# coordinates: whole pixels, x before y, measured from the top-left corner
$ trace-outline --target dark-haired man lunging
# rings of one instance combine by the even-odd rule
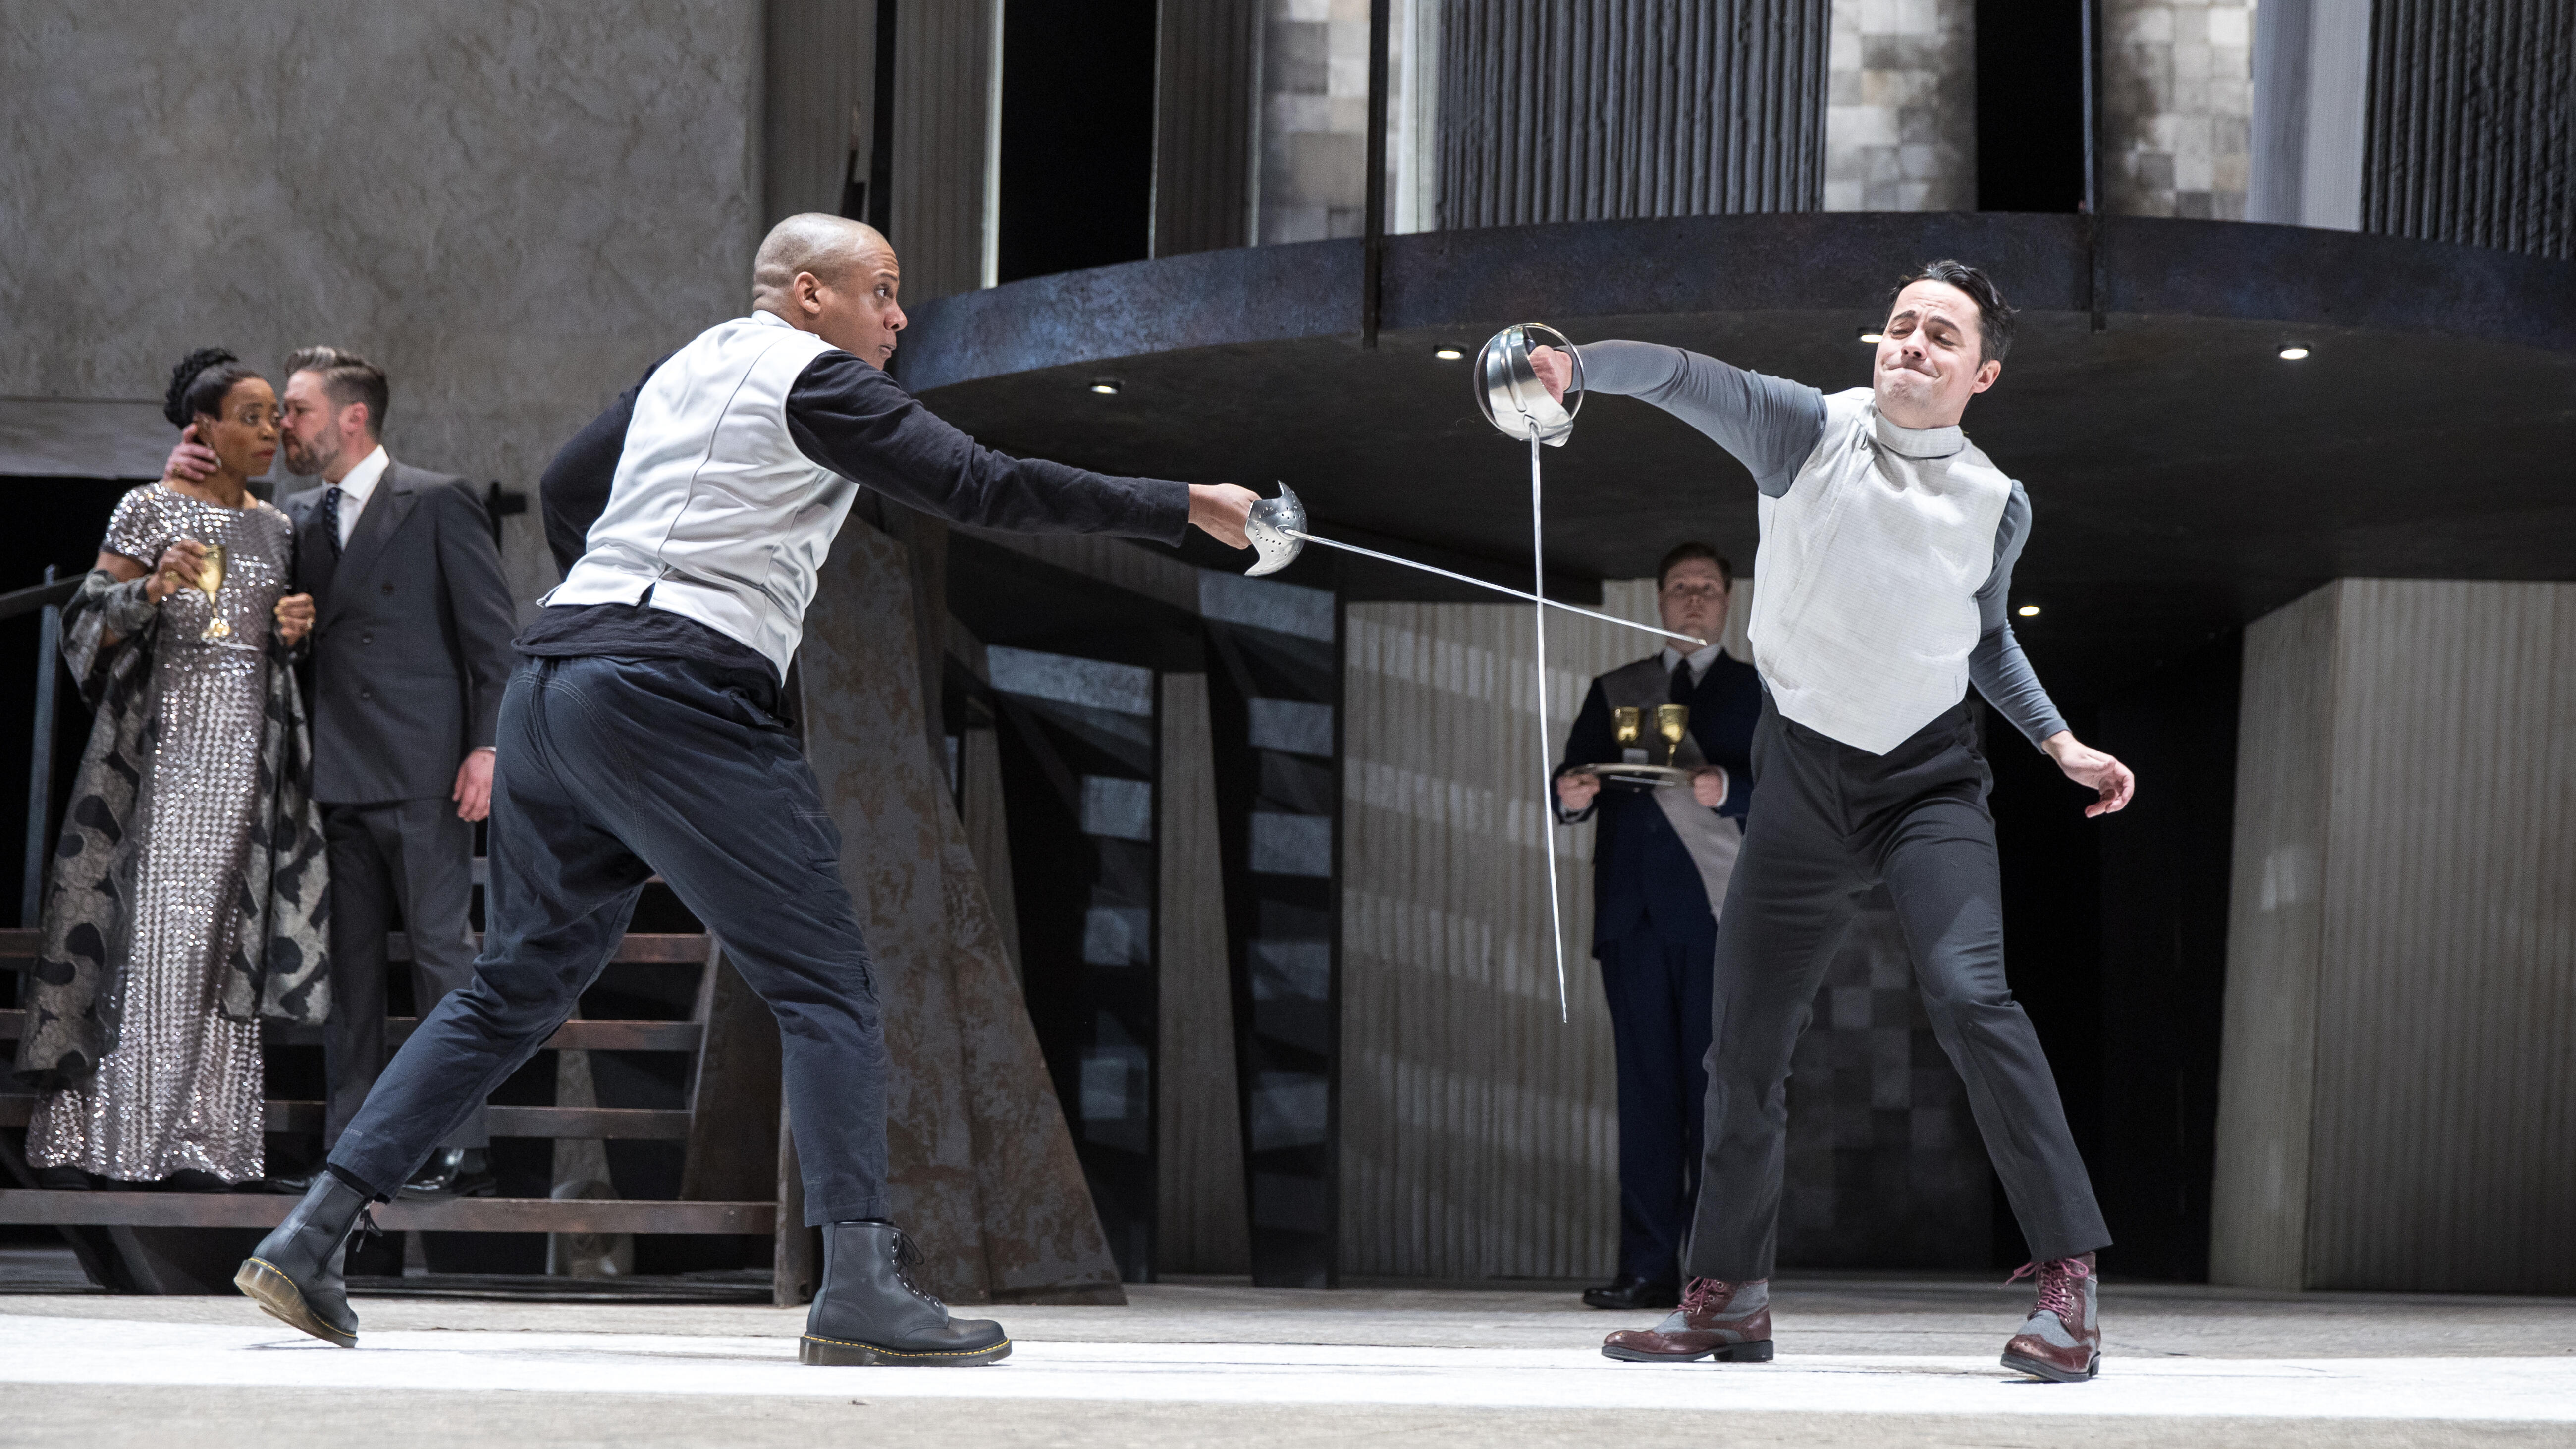
[[[2005,982],[1996,837],[1985,799],[1991,784],[1964,689],[1970,683],[2073,780],[2097,792],[2087,816],[2123,809],[2135,788],[2129,769],[2073,737],[2034,676],[2006,620],[2010,573],[2030,530],[2027,494],[1965,439],[1958,425],[1970,398],[1994,384],[2011,339],[2012,310],[1983,271],[1949,260],[1928,265],[1897,291],[1868,387],[1831,395],[1675,348],[1613,341],[1580,348],[1588,388],[1643,398],[1695,426],[1740,459],[1756,479],[1761,536],[1749,633],[1765,696],[1751,761],[1760,789],[1719,924],[1703,1167],[1681,1306],[1654,1329],[1610,1333],[1603,1352],[1616,1360],[1771,1359],[1768,1295],[1781,1194],[1788,1066],[1832,944],[1856,894],[1883,881],[1892,896],[1936,1035],[1965,1080],[1976,1120],[2034,1257],[2038,1302],[2003,1354],[2004,1365],[2047,1380],[2085,1380],[2099,1368],[2095,1251],[2110,1241],[2037,1037]],[[1535,360],[1553,393],[1571,381],[1571,359],[1544,349]]]

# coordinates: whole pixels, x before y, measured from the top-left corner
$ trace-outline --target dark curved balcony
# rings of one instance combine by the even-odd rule
[[[1514,578],[1528,571],[1526,476],[1519,450],[1480,421],[1463,363],[1436,359],[1436,347],[1468,351],[1505,322],[1546,319],[1579,340],[1618,336],[1673,343],[1829,388],[1865,385],[1869,350],[1856,340],[1900,272],[1923,259],[1954,255],[1989,268],[2023,311],[2004,377],[1967,414],[1971,437],[2032,492],[2037,526],[2015,592],[2047,608],[2027,629],[2058,673],[2107,651],[2121,675],[2337,576],[2576,577],[2576,265],[2500,251],[2350,233],[2230,223],[2026,214],[1796,213],[1450,231],[1388,239],[1379,347],[1360,345],[1362,244],[1346,241],[1212,252],[1046,277],[922,306],[899,367],[906,382],[987,443],[1114,471],[1294,484],[1328,533],[1396,541]],[[1744,472],[1697,434],[1646,405],[1596,396],[1567,448],[1548,452],[1549,566],[1576,579],[1640,575],[1675,538],[1699,534],[1749,562],[1755,517]],[[1360,595],[1453,597],[1392,571],[1341,580]]]

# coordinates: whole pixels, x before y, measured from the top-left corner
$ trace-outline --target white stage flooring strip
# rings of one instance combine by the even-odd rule
[[[2110,1359],[2104,1376],[2086,1385],[2044,1385],[2006,1373],[1989,1358],[1816,1356],[1767,1365],[1632,1365],[1609,1362],[1592,1349],[1488,1350],[1277,1345],[1020,1342],[1009,1362],[987,1369],[812,1368],[796,1364],[794,1340],[771,1337],[392,1331],[367,1335],[358,1351],[337,1350],[290,1330],[84,1318],[0,1318],[0,1383],[379,1389],[1212,1404],[1323,1405],[2076,1417],[2117,1416],[2576,1422],[2576,1361],[2549,1358],[2229,1360],[2178,1357]]]

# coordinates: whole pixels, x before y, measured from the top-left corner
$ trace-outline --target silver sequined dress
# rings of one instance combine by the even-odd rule
[[[72,1165],[108,1178],[145,1182],[191,1168],[239,1182],[263,1173],[263,1081],[258,1024],[227,1019],[218,1008],[223,971],[233,937],[241,876],[259,796],[259,756],[273,605],[288,589],[292,528],[284,513],[264,503],[234,511],[153,484],[125,495],[109,524],[103,549],[151,565],[168,545],[183,537],[224,545],[227,568],[214,604],[233,632],[229,640],[202,640],[211,607],[202,591],[183,589],[161,603],[151,687],[159,728],[135,807],[135,909],[118,1039],[87,1085],[50,1094],[39,1104],[29,1126],[28,1158],[38,1166]]]

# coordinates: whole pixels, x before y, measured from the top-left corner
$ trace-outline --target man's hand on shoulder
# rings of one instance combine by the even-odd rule
[[[1242,548],[1250,546],[1246,529],[1249,511],[1260,499],[1254,491],[1235,485],[1194,485],[1189,485],[1189,521],[1229,547]]]
[[[179,480],[192,483],[201,482],[216,471],[219,460],[210,448],[198,440],[196,426],[192,421],[182,432],[165,465],[164,481]]]
[[[2135,791],[2134,773],[2114,756],[2084,745],[2069,731],[2061,731],[2042,742],[2041,748],[2053,758],[2067,778],[2096,791],[2098,798],[2084,809],[2088,818],[2118,811],[2128,805]]]

